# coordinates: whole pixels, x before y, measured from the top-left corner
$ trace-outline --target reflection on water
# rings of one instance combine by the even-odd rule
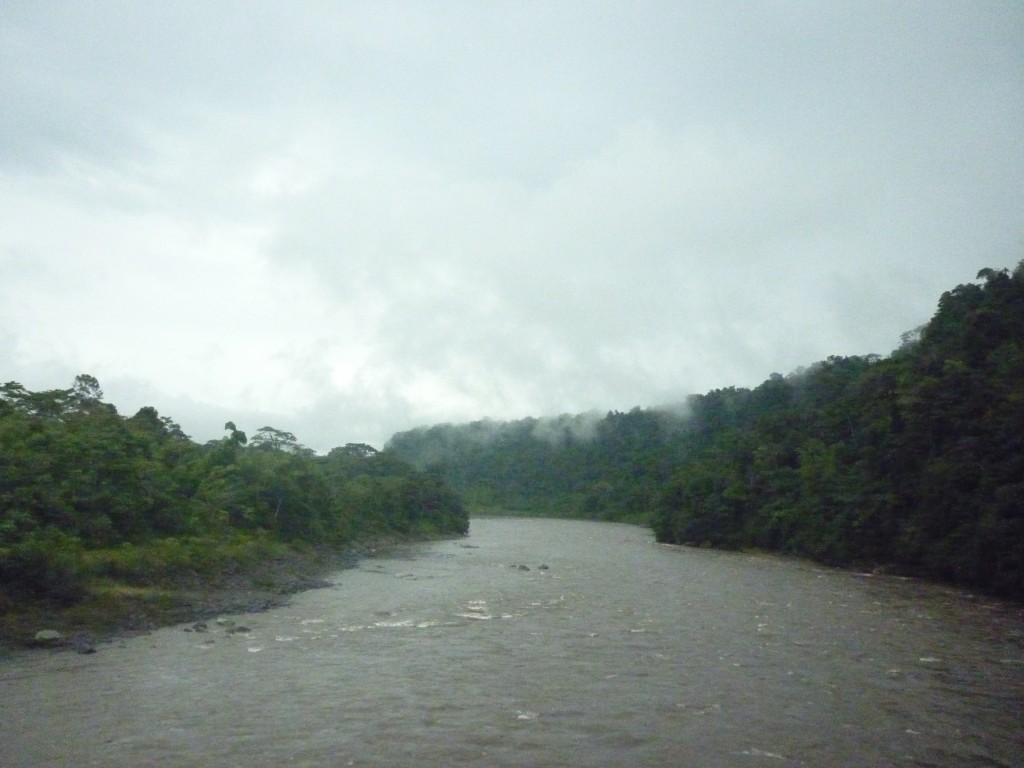
[[[1021,609],[910,581],[830,571],[774,558],[658,546],[647,531],[629,526],[561,521],[477,519],[468,539],[418,545],[337,575],[335,588],[304,593],[283,609],[167,629],[101,648],[96,655],[24,653],[0,663],[0,765],[9,766],[454,766],[1020,766],[1024,712],[1024,619]]]

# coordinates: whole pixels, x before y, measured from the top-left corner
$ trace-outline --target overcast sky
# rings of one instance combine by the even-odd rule
[[[151,404],[201,442],[219,436],[228,418],[250,433],[269,423],[321,452],[352,441],[382,446],[392,433],[424,424],[654,406],[728,385],[750,386],[832,355],[889,353],[902,333],[928,321],[942,292],[974,278],[981,267],[1014,267],[1024,253],[1024,2],[987,2],[681,2],[350,2],[60,2],[5,0],[0,5],[0,378],[36,389],[68,388],[77,373],[93,374],[123,415]]]

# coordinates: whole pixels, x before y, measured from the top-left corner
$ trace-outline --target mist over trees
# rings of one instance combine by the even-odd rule
[[[650,523],[659,541],[728,548],[760,548],[805,556],[829,564],[875,567],[922,575],[1010,597],[1024,598],[1024,261],[1014,271],[982,269],[978,283],[963,284],[943,294],[929,323],[904,335],[902,345],[888,356],[834,356],[787,376],[773,374],[757,388],[723,388],[689,398],[684,409],[641,409],[590,416],[433,426],[394,435],[387,448],[397,456],[439,472],[475,509],[504,508],[522,513]]]
[[[510,422],[479,421],[464,425],[438,425],[396,434],[387,444],[387,450],[421,467],[429,467],[442,474],[470,505],[478,509],[494,507],[513,514],[550,515],[595,519],[647,521],[659,497],[661,486],[671,477],[673,440],[685,423],[677,414],[636,408],[628,413],[588,414],[547,419],[528,418]]]

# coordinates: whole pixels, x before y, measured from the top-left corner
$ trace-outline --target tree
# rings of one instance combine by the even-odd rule
[[[336,447],[330,450],[328,457],[345,457],[359,459],[366,459],[377,455],[380,451],[369,445],[361,443],[348,443],[341,447]]]
[[[265,426],[260,428],[250,441],[251,447],[261,450],[284,451],[291,452],[298,451],[301,447],[293,433],[277,429],[270,426]]]
[[[238,430],[233,421],[228,421],[225,425],[224,429],[230,431],[229,440],[232,444],[238,447],[241,447],[246,445],[248,441],[246,434],[242,431]]]

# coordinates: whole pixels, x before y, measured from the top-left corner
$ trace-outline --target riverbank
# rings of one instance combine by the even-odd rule
[[[188,569],[174,570],[144,584],[116,578],[99,578],[91,580],[80,598],[67,605],[45,600],[0,604],[0,653],[27,648],[49,648],[91,653],[108,641],[180,623],[204,621],[225,614],[261,611],[286,604],[292,595],[306,590],[333,586],[328,577],[333,573],[355,567],[360,560],[385,553],[401,542],[389,539],[350,545],[341,549],[280,547],[272,555],[252,564],[227,563],[221,570],[199,572]]]

